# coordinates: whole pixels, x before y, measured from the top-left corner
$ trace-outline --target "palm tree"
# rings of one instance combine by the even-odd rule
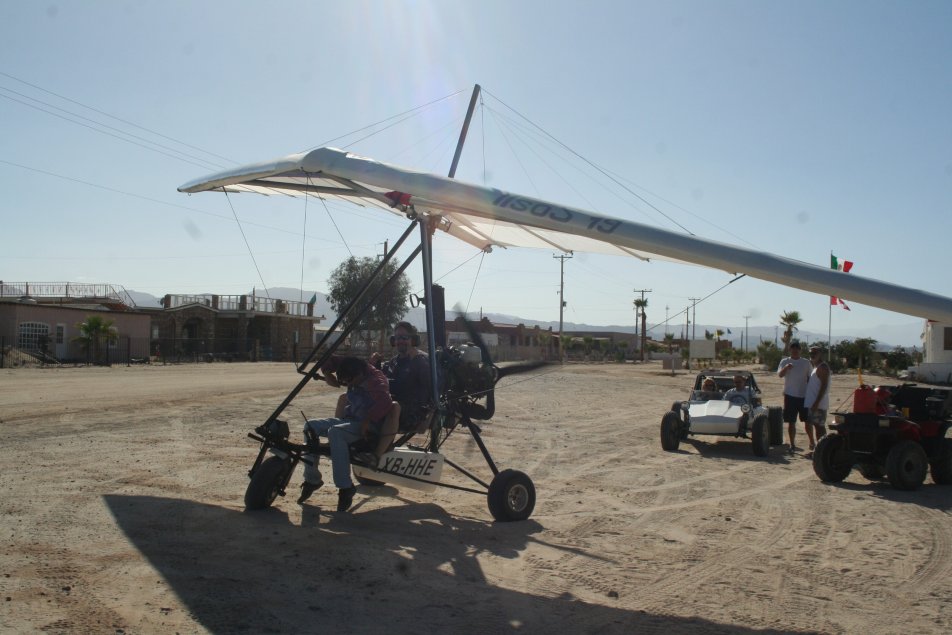
[[[102,341],[112,342],[118,339],[118,334],[113,322],[100,316],[87,316],[85,320],[75,325],[81,334],[73,338],[73,341],[80,342],[85,350],[88,352],[91,346],[93,350],[93,359],[94,363],[98,363],[100,358],[100,348]]]
[[[668,348],[668,353],[672,355],[673,347],[673,342],[676,336],[672,333],[665,333],[664,337],[664,341]]]
[[[646,316],[645,309],[648,304],[648,300],[644,298],[634,299],[634,305],[636,309],[636,339],[638,334],[638,317],[640,313],[641,325],[640,356],[640,360],[644,362],[644,352],[646,341]]]
[[[803,321],[798,311],[788,311],[783,313],[780,319],[780,323],[785,329],[784,333],[781,339],[784,344],[784,350],[783,352],[785,356],[789,353],[789,345],[792,340],[794,331],[798,330],[796,325]]]

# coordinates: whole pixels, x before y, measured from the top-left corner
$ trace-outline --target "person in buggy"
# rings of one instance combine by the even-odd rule
[[[391,399],[388,380],[382,372],[360,358],[333,356],[322,368],[328,385],[347,385],[347,392],[339,398],[334,417],[307,421],[304,432],[309,445],[317,442],[318,437],[327,436],[330,446],[333,479],[335,486],[339,488],[337,512],[347,511],[352,505],[356,489],[351,479],[350,458],[350,446],[358,440],[384,436],[384,427],[396,426],[400,407]],[[306,455],[314,465],[305,464],[304,477],[298,503],[303,504],[323,483],[318,464],[320,456],[313,453]]]
[[[751,389],[747,385],[746,377],[741,374],[734,374],[733,379],[734,387],[728,390],[724,394],[723,399],[734,402],[736,400],[742,404],[752,404],[753,396]]]

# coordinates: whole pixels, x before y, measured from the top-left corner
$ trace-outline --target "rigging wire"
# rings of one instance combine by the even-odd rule
[[[367,130],[396,118],[402,117],[409,114],[414,114],[418,111],[440,102],[450,99],[465,91],[462,89],[453,93],[405,111],[391,116],[332,139],[323,142],[306,150],[307,151],[322,147],[363,131]],[[349,144],[351,146],[396,124],[392,125],[370,134]],[[406,117],[395,123],[401,123],[410,117]]]
[[[482,256],[480,259],[476,274],[475,274],[470,294],[467,301],[466,307],[466,311],[468,314],[468,309],[474,292],[476,284],[478,280],[486,251],[481,251]]]
[[[581,155],[517,111],[490,92],[485,91],[500,103],[534,127],[561,147],[599,172],[608,178],[633,196],[637,198],[660,214],[669,221],[690,235],[695,235],[689,230],[636,192],[607,172],[599,166]]]
[[[261,273],[260,269],[254,255],[253,251],[247,238],[232,202],[229,194],[226,188],[222,187],[221,190],[225,195],[230,207],[237,226],[245,243],[258,275],[259,279],[262,283],[265,294],[271,302],[270,293]]]
[[[306,243],[307,234],[306,233],[307,221],[308,201],[309,197],[305,195],[304,197],[304,213],[302,233],[301,266],[300,290],[299,301],[303,302],[303,288],[305,261]],[[309,174],[307,176],[307,183],[310,188],[311,185],[311,178]]]
[[[353,253],[350,248],[346,240],[340,230],[327,205],[326,201],[323,196],[318,195],[319,200],[321,200],[324,208],[330,220],[334,226],[340,237],[351,258],[354,258]]]

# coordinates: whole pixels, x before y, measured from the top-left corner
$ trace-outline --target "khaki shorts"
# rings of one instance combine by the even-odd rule
[[[808,423],[816,427],[826,427],[827,411],[818,409],[814,410],[810,409],[807,423]]]

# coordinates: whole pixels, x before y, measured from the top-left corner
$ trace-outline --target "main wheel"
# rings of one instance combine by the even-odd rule
[[[814,473],[824,482],[839,482],[845,479],[852,469],[853,459],[852,453],[847,449],[844,436],[835,434],[828,434],[821,438],[814,449],[813,462]]]
[[[770,445],[780,445],[784,443],[784,432],[783,409],[780,407],[770,407],[768,410],[768,423],[769,429]]]
[[[272,456],[262,462],[254,473],[246,490],[244,500],[246,509],[251,510],[266,508],[271,505],[279,493],[292,465],[290,460],[276,456]]]
[[[490,484],[488,495],[488,504],[489,510],[494,519],[498,521],[514,521],[527,519],[531,514],[534,508],[536,497],[534,485],[528,475],[517,470],[507,469],[497,474]]]
[[[670,411],[663,416],[660,429],[661,445],[664,451],[677,451],[681,436],[680,432],[681,422],[676,411]]]
[[[770,446],[769,434],[767,416],[761,415],[754,419],[751,429],[753,451],[756,456],[764,457],[768,455]]]
[[[945,485],[952,484],[952,439],[943,439],[941,448],[936,458],[930,463],[932,479],[936,484]]]
[[[905,490],[916,490],[924,481],[928,467],[928,458],[920,444],[909,440],[899,442],[892,447],[886,457],[885,468],[889,482],[895,488]]]

